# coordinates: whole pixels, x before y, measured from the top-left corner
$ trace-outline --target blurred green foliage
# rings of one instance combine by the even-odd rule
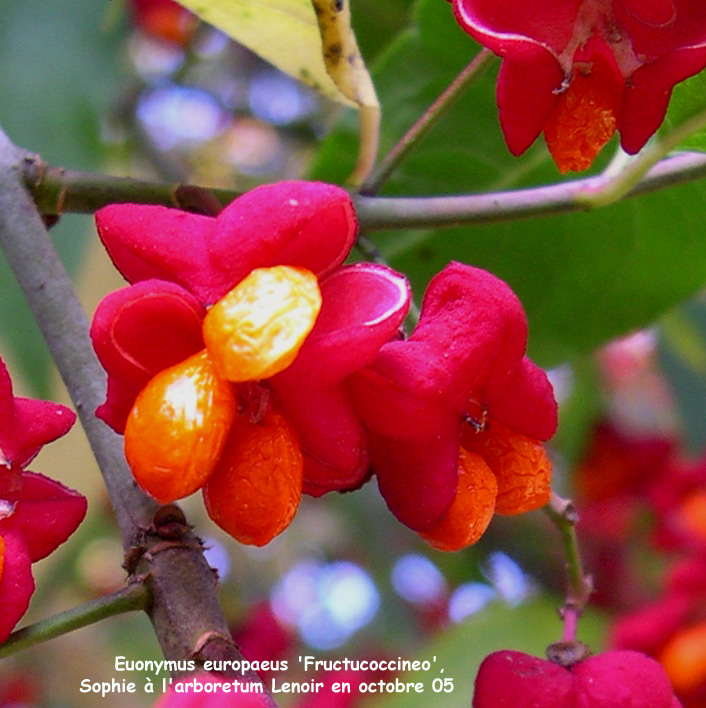
[[[124,36],[117,26],[106,28],[109,3],[86,0],[65,0],[61,2],[0,0],[0,124],[13,142],[53,164],[88,170],[101,168],[105,149],[101,139],[101,119],[110,103],[115,100],[120,78],[120,63]],[[3,286],[3,296],[0,300],[0,338],[16,371],[21,371],[32,393],[47,396],[49,383],[49,356],[40,334],[4,260],[0,256],[0,281]],[[52,231],[58,248],[69,270],[74,273],[81,260],[90,221],[86,217],[66,216]]]

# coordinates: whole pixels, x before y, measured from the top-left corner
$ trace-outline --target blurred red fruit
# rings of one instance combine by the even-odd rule
[[[265,601],[252,608],[240,626],[236,627],[232,632],[233,638],[245,658],[251,661],[274,661],[284,658],[295,645],[296,641],[296,633],[282,624],[274,614],[269,603]],[[271,672],[258,671],[258,673],[263,680],[267,678]]]
[[[148,35],[181,46],[186,45],[191,38],[197,23],[196,17],[182,6],[172,0],[131,0],[132,13],[134,23],[144,32]]]
[[[611,651],[591,657],[566,668],[546,660],[515,651],[500,651],[488,656],[481,665],[476,681],[473,708],[679,708],[680,704],[675,697],[666,673],[656,661],[638,652],[630,651]]]

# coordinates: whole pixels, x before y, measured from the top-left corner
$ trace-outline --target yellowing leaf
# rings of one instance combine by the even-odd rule
[[[351,23],[349,0],[311,0],[317,16],[323,47],[323,57],[329,74],[341,92],[360,107],[360,147],[358,161],[355,169],[348,181],[356,185],[361,184],[373,168],[377,156],[380,122],[380,107],[372,80],[358,48],[357,42]]]
[[[360,144],[358,164],[348,181],[356,185],[361,184],[372,169],[376,160],[380,125],[380,109],[374,86],[359,50],[351,24],[349,0],[177,0],[180,4],[192,11],[201,19],[219,29],[281,70],[311,86],[330,99],[360,109]]]
[[[374,86],[359,50],[354,32],[352,28],[349,1],[343,0],[311,0],[316,13],[323,43],[323,54],[328,72],[344,95],[357,104],[363,106],[379,106]]]
[[[348,97],[338,88],[326,69],[317,19],[311,0],[178,0],[180,4],[192,11],[201,19],[217,28],[286,73],[304,82],[332,100],[349,105],[355,105],[355,100]]]

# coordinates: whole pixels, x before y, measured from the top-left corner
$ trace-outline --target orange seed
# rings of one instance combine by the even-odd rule
[[[182,362],[157,374],[139,394],[128,418],[124,435],[126,457],[137,483],[160,503],[168,503],[189,495],[201,487],[211,473],[223,450],[229,429],[237,411],[237,402],[233,385],[217,376],[207,352],[203,350]]]
[[[255,269],[209,310],[203,322],[204,340],[218,371],[222,377],[234,382],[252,381],[268,378],[288,367],[292,362],[313,327],[321,307],[321,296],[316,276],[306,269],[287,266]]]
[[[492,420],[484,431],[477,432],[467,425],[462,436],[462,445],[483,458],[497,478],[498,486],[498,494],[495,511],[501,514],[518,514],[537,509],[548,503],[551,492],[551,481],[552,465],[541,442],[515,432]]]
[[[301,501],[303,480],[303,460],[296,433],[282,415],[271,410],[266,413],[262,422],[254,423],[242,415],[234,423],[224,452],[213,474],[203,488],[205,506],[210,519],[242,544],[263,546],[284,530],[292,520]]]
[[[462,446],[459,450],[459,474],[456,495],[448,511],[441,521],[429,530],[420,533],[420,536],[436,549],[444,551],[458,551],[476,542],[486,530],[493,516],[497,491],[497,481],[489,467],[479,455],[465,450]]]
[[[545,139],[549,150],[559,170],[564,173],[570,170],[581,171],[590,167],[599,152],[616,131],[622,91],[622,84],[617,81],[612,67],[601,57],[577,67],[567,89],[560,96],[544,127]]]

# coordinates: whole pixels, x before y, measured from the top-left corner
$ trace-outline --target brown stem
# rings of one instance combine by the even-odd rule
[[[480,223],[499,223],[535,216],[559,214],[598,208],[585,197],[610,179],[600,175],[545,186],[491,193],[428,197],[374,197],[353,194],[359,223],[364,231],[417,228],[438,228]],[[238,192],[169,183],[157,183],[99,174],[80,172],[48,166],[35,156],[23,155],[20,167],[25,184],[43,215],[56,216],[64,212],[91,213],[108,204],[129,202],[157,204],[204,212],[205,203],[225,205],[238,196]],[[706,156],[702,153],[682,153],[666,158],[653,167],[624,198],[632,198],[658,190],[701,179],[706,175]],[[194,203],[194,192],[209,193],[215,198],[205,197]]]
[[[91,213],[108,204],[124,202],[165,205],[190,211],[212,215],[239,195],[232,190],[212,189],[178,183],[156,182],[72,170],[46,164],[37,155],[24,155],[20,163],[20,168],[25,185],[32,195],[39,211],[46,216],[55,216],[64,213]]]
[[[166,658],[173,660],[202,659],[215,653],[234,662],[243,662],[243,657],[232,641],[217,598],[217,579],[205,560],[199,540],[192,535],[178,507],[162,510],[136,487],[124,458],[122,439],[95,417],[94,412],[105,395],[105,375],[93,351],[88,332],[88,321],[34,203],[24,186],[22,168],[28,159],[0,130],[0,245],[26,297],[76,408],[103,475],[130,560],[129,570],[143,579],[151,595],[148,613]],[[259,681],[254,675],[245,675],[242,680]],[[270,706],[276,705],[268,696]]]

